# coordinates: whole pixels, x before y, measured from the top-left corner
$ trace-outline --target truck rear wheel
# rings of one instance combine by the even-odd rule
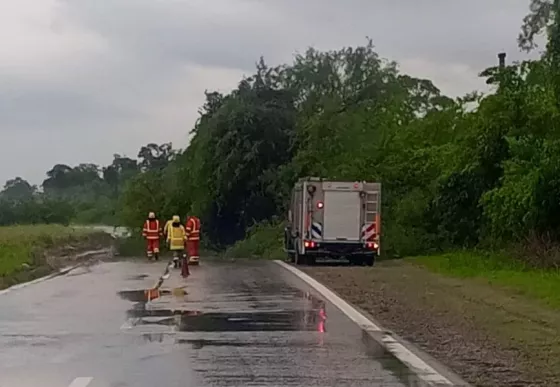
[[[373,256],[369,256],[371,257],[366,257],[365,260],[365,264],[370,267],[374,265],[374,263],[375,257]]]
[[[295,257],[295,261],[296,265],[303,265],[307,263],[307,257],[304,255],[302,255],[300,254],[298,249],[296,247]]]

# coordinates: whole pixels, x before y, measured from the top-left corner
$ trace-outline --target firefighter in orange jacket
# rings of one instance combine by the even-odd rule
[[[188,255],[189,264],[199,265],[199,253],[200,231],[200,220],[195,216],[188,216],[185,227],[187,238],[186,244]]]
[[[157,261],[159,258],[159,249],[160,237],[162,233],[159,220],[156,217],[154,212],[150,212],[147,219],[144,224],[143,231],[143,236],[147,242],[147,256],[150,260],[153,256]]]

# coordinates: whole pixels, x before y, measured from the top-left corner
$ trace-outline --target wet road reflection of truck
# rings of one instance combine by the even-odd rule
[[[297,264],[314,264],[317,258],[347,259],[353,264],[366,264],[371,266],[380,252],[380,221],[381,183],[332,181],[314,177],[308,177],[298,180],[293,189],[288,214],[288,222],[284,236],[285,249],[291,261]]]

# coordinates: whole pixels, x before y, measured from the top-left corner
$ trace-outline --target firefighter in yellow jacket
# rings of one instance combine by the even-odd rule
[[[168,242],[168,237],[169,229],[172,223],[173,223],[173,219],[171,219],[165,222],[163,229],[163,235],[166,239]]]
[[[170,249],[173,253],[173,259],[174,267],[177,268],[180,266],[180,256],[184,261],[185,255],[185,250],[184,252],[186,237],[186,232],[184,226],[181,224],[179,215],[173,215],[172,222],[167,230],[167,241]]]

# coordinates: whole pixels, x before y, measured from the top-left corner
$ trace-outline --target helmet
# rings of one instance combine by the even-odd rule
[[[180,217],[177,215],[173,215],[172,220],[175,224],[176,223],[180,222]]]
[[[148,218],[152,219],[155,218],[155,213],[153,212],[149,212],[148,217]]]

